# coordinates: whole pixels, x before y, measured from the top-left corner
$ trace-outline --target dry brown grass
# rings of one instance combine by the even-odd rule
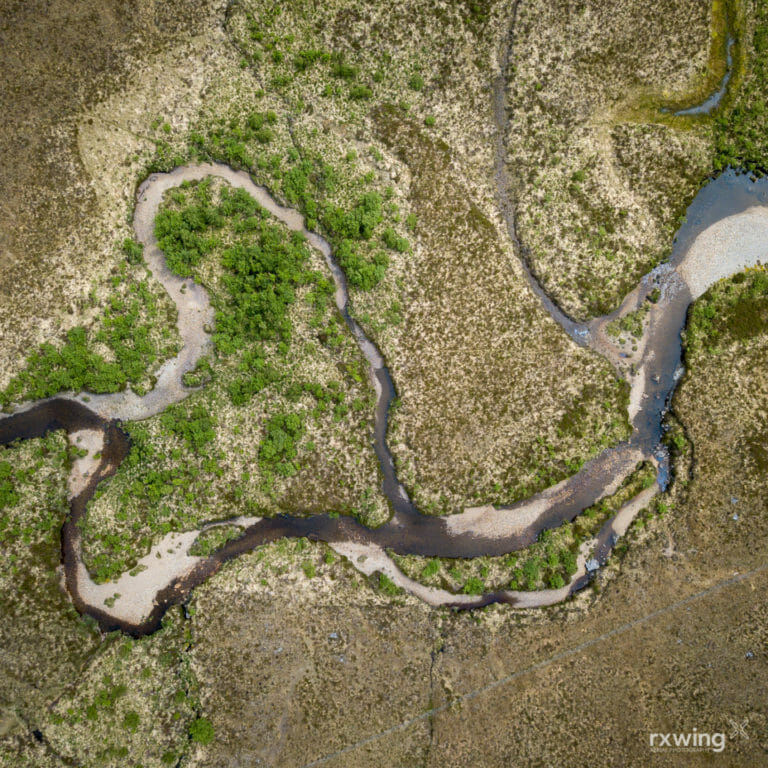
[[[679,216],[711,168],[711,136],[706,120],[668,121],[657,109],[664,101],[696,97],[711,81],[711,8],[698,0],[637,4],[618,1],[575,4],[564,2],[521,2],[513,30],[508,75],[508,162],[518,220],[518,232],[540,281],[566,312],[579,319],[611,311],[644,273],[667,254]],[[638,102],[651,105],[639,113],[629,108]],[[720,51],[721,37],[712,44]]]
[[[479,502],[507,502],[523,497],[573,471],[568,467],[626,434],[621,390],[607,364],[592,354],[576,347],[545,313],[527,287],[509,242],[475,203],[448,146],[387,109],[377,115],[376,131],[411,170],[411,204],[419,219],[418,240],[411,271],[404,278],[404,321],[392,370],[400,401],[390,431],[393,450],[400,464],[403,479],[414,490],[417,503],[428,512],[452,512]]]
[[[22,2],[5,3],[0,15],[5,43],[0,47],[0,66],[4,74],[0,83],[0,151],[4,159],[0,188],[0,387],[21,368],[26,354],[41,341],[55,337],[78,322],[77,302],[88,294],[92,279],[100,280],[121,257],[113,245],[128,234],[124,209],[113,210],[105,217],[99,181],[93,177],[79,145],[83,113],[122,89],[142,68],[141,59],[151,60],[156,52],[178,46],[210,26],[219,1],[194,3],[195,13],[189,13],[190,2],[167,2],[156,10],[145,2],[68,3],[56,1],[44,7]],[[123,154],[110,168],[111,172],[127,160]],[[174,17],[173,30],[167,23]]]

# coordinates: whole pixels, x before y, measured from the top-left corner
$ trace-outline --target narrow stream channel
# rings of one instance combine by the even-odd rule
[[[718,107],[727,90],[732,74],[733,59],[732,56],[732,48],[734,44],[734,39],[731,35],[727,40],[726,49],[726,71],[717,90],[702,103],[688,108],[675,111],[674,114],[678,116],[683,115],[692,115],[709,114]]]

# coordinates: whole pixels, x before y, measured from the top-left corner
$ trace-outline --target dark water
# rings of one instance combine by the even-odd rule
[[[0,417],[0,445],[6,445],[16,440],[32,439],[42,437],[49,432],[62,429],[69,432],[85,429],[103,429],[107,422],[80,402],[64,398],[53,398],[38,403],[27,409],[8,416]]]
[[[662,317],[648,331],[648,348],[655,355],[648,365],[648,397],[635,421],[637,437],[644,447],[655,448],[660,440],[662,419],[682,372],[682,351],[681,332],[685,326],[691,298],[688,289],[679,291],[668,304]],[[751,207],[768,205],[768,177],[755,180],[747,174],[739,173],[729,169],[706,184],[698,193],[687,209],[684,221],[675,235],[669,267],[676,268],[699,233],[719,220],[742,212]],[[649,290],[669,282],[667,268],[663,265],[643,279]]]

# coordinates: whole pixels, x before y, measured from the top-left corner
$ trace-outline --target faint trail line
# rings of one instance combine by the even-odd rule
[[[408,728],[412,725],[449,709],[455,704],[473,700],[481,695],[498,688],[515,679],[544,668],[556,662],[577,654],[591,647],[676,610],[681,607],[718,592],[728,587],[749,579],[768,570],[768,564],[764,564],[756,569],[728,578],[678,601],[621,625],[600,635],[585,641],[573,647],[559,652],[541,661],[516,671],[483,686],[461,695],[437,707],[432,708],[348,746],[305,764],[300,768],[310,768],[325,764],[341,756],[393,734]]]

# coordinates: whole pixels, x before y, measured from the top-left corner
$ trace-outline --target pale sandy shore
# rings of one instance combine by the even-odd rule
[[[491,505],[471,508],[446,518],[446,524],[450,533],[455,535],[468,534],[484,538],[506,538],[522,534],[539,520],[568,499],[580,477],[580,473],[566,479],[519,504],[508,508],[498,508]],[[607,452],[592,461],[584,471],[605,478],[600,494],[592,500],[597,501],[616,492],[624,479],[642,460],[648,458],[643,452],[627,444],[615,450]]]
[[[741,213],[720,220],[699,234],[678,266],[679,273],[688,286],[694,299],[700,297],[714,282],[751,267],[768,264],[768,207],[752,207]]]
[[[174,583],[179,582],[206,558],[189,554],[189,549],[202,532],[212,527],[227,525],[234,525],[244,529],[261,519],[254,517],[238,517],[209,524],[198,530],[169,533],[156,543],[131,571],[123,573],[117,580],[99,584],[94,582],[83,563],[82,558],[78,558],[76,581],[77,592],[85,603],[99,609],[119,621],[139,625],[149,616],[155,606],[156,595]],[[79,545],[76,550],[81,554]]]

